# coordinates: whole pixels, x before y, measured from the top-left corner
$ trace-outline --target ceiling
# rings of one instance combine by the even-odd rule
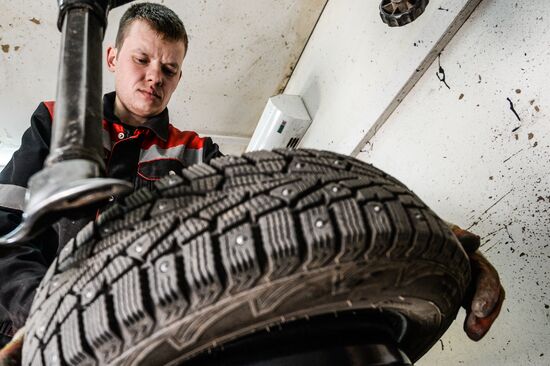
[[[183,20],[190,37],[189,51],[184,64],[183,79],[169,106],[172,123],[180,129],[194,130],[202,134],[250,138],[268,97],[282,92],[311,34],[327,0],[201,0],[165,0],[160,2],[173,9]],[[20,136],[29,124],[29,117],[40,101],[55,98],[56,75],[59,56],[60,34],[56,28],[57,6],[55,0],[36,0],[30,7],[28,2],[15,2],[8,0],[0,0],[0,78],[4,87],[0,89],[0,109],[5,117],[0,123],[0,147],[19,145]],[[111,11],[104,44],[105,48],[114,41],[118,21],[127,6]],[[112,76],[104,69],[104,91],[113,90]]]

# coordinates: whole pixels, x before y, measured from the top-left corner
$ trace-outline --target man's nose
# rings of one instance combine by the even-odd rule
[[[150,82],[154,85],[160,86],[163,82],[163,77],[161,68],[157,65],[151,63],[147,71],[146,77],[148,82]]]

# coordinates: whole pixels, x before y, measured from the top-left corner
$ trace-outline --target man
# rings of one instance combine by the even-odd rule
[[[149,187],[159,178],[169,174],[178,174],[184,168],[195,163],[204,162],[221,155],[217,146],[208,138],[201,138],[194,132],[180,131],[170,124],[167,106],[182,77],[182,65],[189,41],[183,24],[174,12],[160,4],[140,3],[129,8],[121,19],[115,46],[107,49],[107,67],[115,75],[115,92],[104,95],[103,143],[108,176],[131,181],[136,188]],[[24,325],[36,289],[47,268],[60,249],[91,217],[75,222],[63,219],[57,226],[57,231],[50,230],[28,243],[0,247],[0,346],[4,345],[16,331]],[[22,144],[0,175],[0,233],[7,233],[17,226],[21,219],[25,193],[29,178],[41,169],[49,150],[54,102],[40,103],[31,119],[31,126],[23,135]]]
[[[187,48],[187,37],[182,23],[172,11],[159,4],[138,4],[131,7],[122,17],[115,46],[107,49],[107,63],[109,70],[115,74],[115,92],[104,96],[104,145],[109,176],[132,181],[136,187],[149,186],[158,178],[178,171],[184,167],[200,161],[206,162],[220,154],[217,146],[208,138],[199,138],[194,132],[181,132],[168,124],[168,113],[166,107],[181,78],[181,68]],[[29,243],[0,248],[0,332],[4,337],[0,342],[5,343],[25,322],[35,290],[49,265],[63,244],[79,230],[82,222],[74,223],[63,220],[57,233],[50,231]],[[52,103],[42,103],[31,118],[31,127],[24,135],[21,147],[0,175],[0,232],[8,232],[20,222],[22,204],[16,205],[8,199],[10,193],[26,187],[29,177],[41,168],[43,162],[48,153],[51,130]],[[473,299],[469,299],[466,305],[468,313],[465,330],[472,339],[479,339],[485,334],[498,314],[503,295],[497,273],[487,261],[476,252],[479,241],[478,237],[454,226],[453,231],[470,252],[476,280]],[[60,245],[51,245],[57,241]]]

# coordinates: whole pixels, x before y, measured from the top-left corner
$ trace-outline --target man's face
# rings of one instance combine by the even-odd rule
[[[145,122],[148,118],[159,114],[165,109],[181,77],[181,69],[185,52],[185,47],[182,41],[166,40],[154,30],[144,21],[137,20],[130,24],[126,37],[121,47],[117,49],[110,47],[107,51],[107,62],[109,70],[115,74],[115,89],[116,93],[115,112],[124,122],[136,125]]]

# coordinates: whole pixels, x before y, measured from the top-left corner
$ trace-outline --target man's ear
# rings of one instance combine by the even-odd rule
[[[117,49],[115,48],[110,46],[107,50],[106,58],[107,64],[109,71],[114,72],[115,70],[117,59]]]

